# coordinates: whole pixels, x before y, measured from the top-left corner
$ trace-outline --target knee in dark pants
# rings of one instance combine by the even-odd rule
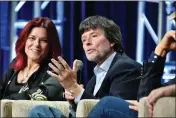
[[[114,103],[114,100],[116,102],[122,99],[120,99],[120,98],[112,96],[106,96],[101,99],[100,100],[99,104],[106,105],[110,105]]]
[[[45,105],[38,105],[40,106],[36,106],[31,109],[28,114],[28,117],[32,117],[30,118],[35,117],[39,117],[39,114],[44,114],[46,110],[47,111],[49,108],[49,106]]]

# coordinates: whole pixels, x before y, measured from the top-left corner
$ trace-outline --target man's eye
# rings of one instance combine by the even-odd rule
[[[85,42],[85,39],[82,39],[82,42]]]
[[[92,35],[92,37],[97,37],[97,35]]]

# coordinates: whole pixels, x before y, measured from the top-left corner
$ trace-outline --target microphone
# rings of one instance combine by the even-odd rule
[[[69,118],[76,118],[76,112],[77,104],[73,101],[75,100],[69,100]],[[81,60],[77,60],[77,66],[76,64],[77,70],[77,83],[80,84],[82,79],[81,78],[81,74],[83,66],[83,62]]]
[[[83,62],[81,60],[77,60],[77,66],[76,64],[77,70],[77,83],[80,84],[81,84],[81,79],[82,81],[81,77],[81,73],[83,68]]]

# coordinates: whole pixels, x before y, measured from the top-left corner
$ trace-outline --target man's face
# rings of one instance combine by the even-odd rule
[[[101,28],[97,28],[95,29],[91,29],[84,31],[84,32],[81,37],[82,42],[83,44],[83,48],[85,52],[86,56],[89,61],[91,61],[95,62],[100,65],[101,64],[114,52],[113,45],[114,47],[114,43],[110,43],[108,39],[105,37],[104,32]]]

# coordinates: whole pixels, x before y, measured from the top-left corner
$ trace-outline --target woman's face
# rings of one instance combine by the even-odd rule
[[[25,52],[27,56],[28,60],[37,61],[35,62],[40,62],[45,58],[46,58],[48,54],[48,50],[49,48],[48,43],[47,32],[45,28],[39,27],[34,27],[31,31],[26,42],[25,48]]]

